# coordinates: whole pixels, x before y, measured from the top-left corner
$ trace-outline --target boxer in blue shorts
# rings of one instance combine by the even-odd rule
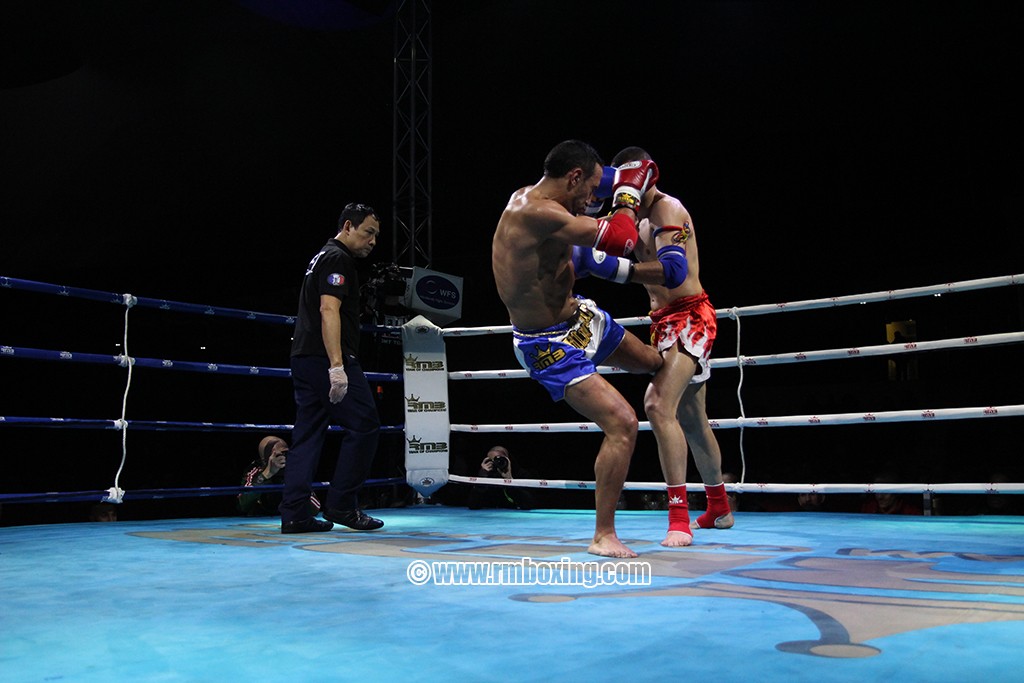
[[[597,372],[597,368],[617,349],[625,334],[625,330],[591,300],[576,295],[578,305],[575,315],[569,320],[541,330],[527,330],[513,329],[513,341],[517,358],[522,367],[549,392],[553,400],[559,401],[564,398],[566,388],[589,377]]]
[[[572,289],[581,267],[616,270],[603,275],[624,283],[634,272],[625,258],[637,244],[636,211],[648,185],[657,177],[657,167],[648,161],[617,168],[604,167],[598,154],[587,144],[573,139],[556,145],[545,158],[543,176],[537,183],[514,192],[501,215],[492,240],[492,265],[497,288],[513,325],[516,352],[524,365],[557,401],[561,399],[600,428],[604,435],[595,463],[595,533],[588,552],[606,557],[637,557],[617,536],[613,518],[636,441],[638,422],[634,409],[611,384],[595,371],[596,364],[606,363],[636,373],[654,373],[663,362],[657,352],[634,335],[626,332],[590,301],[576,297]],[[611,194],[613,215],[599,220],[586,214],[588,205]],[[641,266],[662,272],[663,266],[657,261]]]

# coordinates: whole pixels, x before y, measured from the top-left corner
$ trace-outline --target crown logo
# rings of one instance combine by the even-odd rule
[[[549,343],[546,348],[542,349],[538,348],[536,353],[532,355],[533,360],[542,363],[547,362],[554,354],[551,349],[551,344]]]
[[[542,370],[553,365],[565,357],[565,351],[561,348],[556,348],[552,351],[552,345],[549,343],[546,348],[537,348],[536,352],[531,354],[533,367],[538,370]]]

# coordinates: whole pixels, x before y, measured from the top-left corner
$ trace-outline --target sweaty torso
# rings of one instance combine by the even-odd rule
[[[685,240],[676,243],[685,248],[687,257],[688,273],[686,278],[680,286],[670,289],[659,285],[645,285],[649,295],[651,310],[657,310],[680,298],[698,294],[703,291],[699,276],[699,258],[696,234],[689,214],[679,201],[669,195],[659,192],[651,206],[641,212],[641,219],[638,225],[639,233],[639,242],[634,253],[637,259],[642,262],[657,260],[657,249],[652,232],[655,227],[676,226],[684,228]],[[663,233],[660,243],[664,245],[666,241],[665,235],[679,235],[679,233]]]
[[[531,195],[532,187],[525,187],[513,194],[498,223],[492,242],[492,266],[498,293],[507,308],[513,325],[524,330],[546,328],[568,319],[577,308],[572,292],[574,276],[569,263],[572,248],[567,243],[549,238],[550,230],[539,221],[544,220],[534,208],[539,199]]]

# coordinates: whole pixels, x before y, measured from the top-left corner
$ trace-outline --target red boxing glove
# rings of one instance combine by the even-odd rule
[[[618,213],[608,218],[599,220],[599,231],[593,248],[614,256],[628,257],[636,245],[638,235],[634,218],[627,213]]]
[[[613,210],[625,207],[637,211],[641,204],[642,198],[647,189],[655,184],[659,176],[658,168],[652,160],[640,160],[628,162],[617,168],[613,184]]]

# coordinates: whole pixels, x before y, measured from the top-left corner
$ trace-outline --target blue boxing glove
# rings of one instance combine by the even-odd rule
[[[602,214],[605,201],[612,194],[615,175],[616,171],[615,167],[605,165],[602,169],[602,177],[599,185],[593,192],[594,200],[589,202],[585,210],[585,214],[592,217],[596,217]]]
[[[628,259],[608,255],[604,252],[584,247],[574,246],[571,259],[577,279],[593,275],[602,279],[609,280],[619,283],[627,283],[632,273],[633,265]]]
[[[668,245],[660,248],[657,252],[658,259],[663,267],[665,280],[664,286],[669,289],[673,289],[683,283],[686,279],[688,272],[688,263],[685,249],[677,245]]]
[[[598,188],[593,191],[593,195],[598,199],[606,199],[612,196],[615,177],[617,168],[610,166],[603,166],[601,180]]]
[[[588,216],[596,218],[603,214],[603,208],[605,203],[605,199],[597,198],[587,204],[584,213]]]

